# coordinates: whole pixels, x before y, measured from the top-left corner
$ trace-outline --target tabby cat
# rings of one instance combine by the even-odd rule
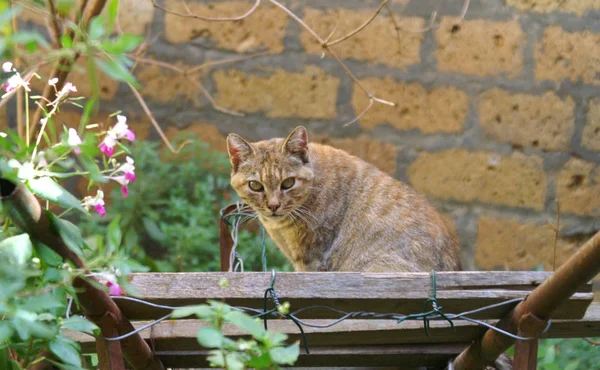
[[[252,143],[235,134],[227,136],[227,146],[232,168],[231,184],[241,199],[255,210],[261,222],[278,247],[292,263],[296,271],[406,272],[461,269],[458,246],[445,225],[442,218],[421,194],[407,185],[391,177],[374,166],[341,150],[329,146],[308,142],[307,130],[300,125],[286,139],[278,138]]]

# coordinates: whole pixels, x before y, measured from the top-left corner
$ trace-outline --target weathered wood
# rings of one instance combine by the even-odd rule
[[[345,311],[361,311],[392,312],[406,314],[422,312],[424,302],[431,297],[431,276],[427,273],[277,273],[275,288],[281,301],[289,301],[293,310],[314,305],[322,305]],[[200,304],[210,299],[223,301],[233,306],[262,307],[264,292],[271,282],[271,273],[147,273],[131,275],[131,283],[142,299],[155,303],[173,306]],[[524,298],[550,274],[546,272],[439,272],[437,276],[437,298],[445,312],[458,313],[517,298]],[[554,318],[581,318],[592,299],[589,284],[584,284],[570,300],[561,305]],[[169,311],[147,307],[137,303],[118,300],[118,304],[129,319],[152,319]],[[472,315],[476,318],[500,318],[515,306],[507,305]],[[327,310],[308,310],[298,316],[302,318],[330,318],[340,316]],[[228,279],[229,285],[223,288],[219,283],[224,278]]]
[[[479,337],[485,331],[483,327],[464,321],[455,321],[455,333],[445,321],[431,321],[430,337],[425,335],[421,321],[409,321],[399,324],[392,320],[358,320],[347,320],[329,328],[315,328],[304,326],[309,346],[334,346],[408,344],[424,344],[468,342]],[[164,351],[179,350],[195,350],[199,348],[196,336],[200,328],[209,325],[203,320],[167,320],[156,325],[153,332],[156,349]],[[544,338],[600,337],[600,303],[592,303],[582,320],[554,320]],[[290,341],[300,340],[298,329],[294,323],[288,320],[273,320],[269,322],[269,329],[288,335]],[[65,334],[81,343],[83,351],[87,353],[94,351],[94,339],[86,334],[65,330]],[[224,332],[226,336],[233,338],[245,337],[246,333],[231,325],[224,325]],[[145,340],[150,340],[150,329],[140,333]],[[307,320],[314,324],[327,324],[330,320]],[[136,328],[149,323],[146,321],[133,323]],[[493,320],[486,320],[490,324],[494,324]]]
[[[467,343],[460,344],[420,345],[361,346],[339,347],[312,347],[310,356],[301,352],[295,366],[314,367],[366,366],[370,367],[393,366],[402,366],[395,368],[406,370],[421,367],[442,367],[447,364],[448,360],[464,349]],[[183,351],[157,351],[156,354],[167,367],[209,367],[206,358],[209,350]]]

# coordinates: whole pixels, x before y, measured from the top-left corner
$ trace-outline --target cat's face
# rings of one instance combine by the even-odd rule
[[[226,140],[232,168],[231,184],[243,202],[251,206],[264,219],[275,222],[284,220],[298,211],[307,198],[313,183],[313,172],[309,157],[307,133],[305,127],[298,127],[285,139],[275,139],[253,143],[249,143],[239,136],[231,133]]]

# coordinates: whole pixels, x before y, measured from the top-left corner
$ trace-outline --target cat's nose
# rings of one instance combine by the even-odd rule
[[[279,203],[275,203],[273,204],[269,204],[268,207],[271,211],[275,212],[279,208],[281,204]]]

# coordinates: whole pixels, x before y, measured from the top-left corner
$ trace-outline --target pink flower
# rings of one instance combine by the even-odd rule
[[[104,208],[105,203],[103,199],[104,198],[104,194],[102,190],[98,190],[95,197],[88,196],[84,198],[82,205],[87,209],[92,208],[103,218],[106,214],[105,206]]]
[[[129,128],[126,122],[127,118],[122,115],[117,115],[117,119],[118,121],[116,125],[112,129],[117,139],[125,138],[131,142],[135,141],[135,135],[133,131]]]
[[[74,128],[70,128],[68,131],[68,145],[74,148],[74,152],[77,154],[81,154],[81,150],[78,146],[82,144],[82,141],[77,132]]]
[[[12,72],[16,72],[12,76],[8,78],[6,82],[2,86],[3,90],[4,88],[5,93],[9,93],[15,90],[20,87],[23,87],[26,91],[31,91],[29,87],[28,88],[29,82],[24,81],[20,75],[14,67],[13,69],[13,64],[10,62],[5,62],[2,66],[3,72],[7,73]]]
[[[77,92],[77,88],[71,83],[70,82],[66,82],[63,87],[56,95],[57,96],[55,100],[51,103],[49,104],[53,105],[57,104],[61,99],[65,97],[71,92]]]
[[[110,131],[109,131],[100,146],[100,150],[108,157],[111,157],[114,153],[114,148],[116,145],[116,139],[114,138],[114,134]]]
[[[135,134],[128,126],[126,122],[127,118],[122,115],[117,115],[117,123],[115,126],[108,130],[106,136],[100,146],[100,150],[108,157],[112,156],[114,153],[114,148],[116,145],[118,140],[124,138],[131,142],[135,141]]]
[[[120,286],[116,283],[113,283],[109,281],[109,282],[106,283],[106,287],[107,285],[109,289],[109,295],[112,296],[121,296],[122,294],[122,290]]]
[[[121,184],[121,190],[123,194],[123,198],[126,198],[129,193],[127,185],[131,182],[135,182],[136,179],[134,170],[135,172],[134,160],[130,157],[126,157],[126,162],[117,168],[108,178]]]

